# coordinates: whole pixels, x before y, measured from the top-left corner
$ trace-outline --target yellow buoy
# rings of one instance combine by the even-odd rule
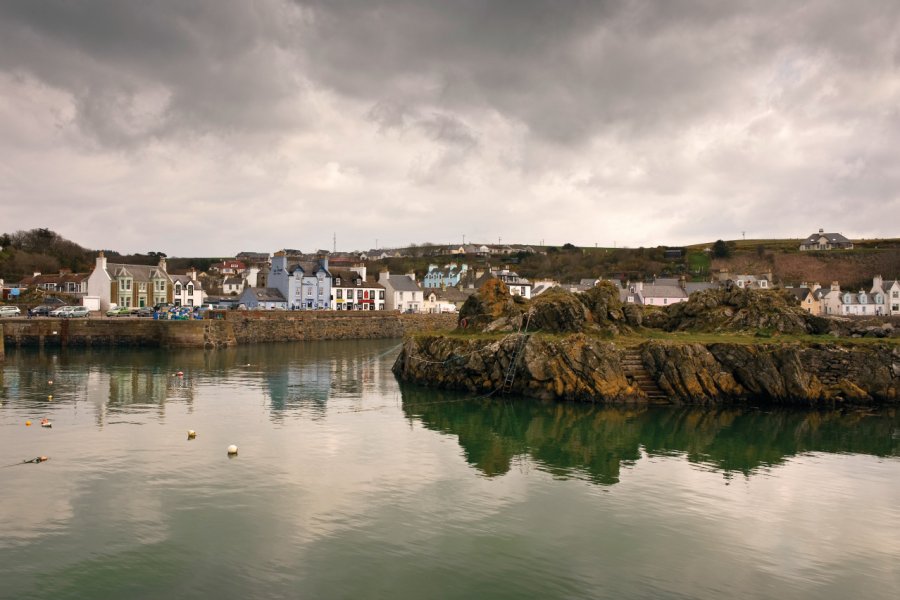
[[[52,400],[53,398],[53,396],[52,395],[48,395],[48,400]]]
[[[229,456],[237,455],[238,451],[238,450],[237,446],[232,444],[227,448],[227,452]]]
[[[30,420],[27,420],[25,424],[27,426],[31,426],[31,424],[32,424]]]
[[[189,440],[190,439],[194,439],[196,436],[196,432],[193,430],[188,430],[187,435]]]

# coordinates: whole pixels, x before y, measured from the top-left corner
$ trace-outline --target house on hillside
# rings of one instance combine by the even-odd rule
[[[35,272],[32,276],[22,278],[19,283],[19,289],[38,289],[52,293],[63,293],[75,296],[82,297],[87,294],[87,286],[89,274],[78,273],[74,273],[69,269],[61,268],[57,274],[43,274],[39,272]]]
[[[121,307],[138,307],[149,306],[172,301],[172,284],[166,269],[166,258],[161,258],[158,266],[148,265],[137,265],[118,263],[108,263],[102,250],[97,257],[95,267],[88,279],[88,288],[84,303],[95,310],[109,310],[111,303]]]
[[[799,246],[800,251],[824,250],[841,249],[853,249],[853,243],[847,238],[839,233],[826,233],[821,227],[818,232],[810,235]]]
[[[221,275],[236,275],[242,273],[246,268],[245,262],[235,259],[233,260],[226,260],[214,264],[209,267],[209,272]]]
[[[433,289],[447,287],[453,287],[457,286],[465,275],[468,269],[467,264],[463,263],[461,267],[454,263],[450,263],[441,268],[434,264],[428,265],[428,270],[423,279],[422,286],[427,289],[429,288]]]

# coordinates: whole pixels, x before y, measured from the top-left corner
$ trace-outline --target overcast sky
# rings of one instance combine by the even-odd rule
[[[0,9],[0,233],[45,226],[87,247],[188,256],[230,255],[242,250],[330,249],[336,232],[338,250],[466,241],[629,246],[697,243],[723,238],[804,237],[821,227],[853,237],[897,236],[900,211],[900,5],[896,0],[737,1],[395,0],[140,0],[2,0]]]

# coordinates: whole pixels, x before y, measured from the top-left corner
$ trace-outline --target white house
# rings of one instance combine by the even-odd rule
[[[842,294],[839,283],[837,281],[833,281],[830,286],[829,290],[825,292],[821,299],[821,314],[826,315],[838,315],[842,314]]]
[[[386,271],[380,273],[378,283],[385,288],[386,295],[385,310],[398,310],[402,312],[421,312],[424,308],[424,292],[416,283],[414,274],[404,275],[393,275]]]
[[[853,243],[847,238],[839,233],[826,233],[821,227],[818,232],[807,237],[799,246],[800,251],[822,250],[843,249],[853,249]]]
[[[196,269],[191,269],[186,275],[169,275],[172,287],[172,303],[178,306],[200,306],[202,305],[206,295],[202,288],[202,284],[197,278],[197,273]]]
[[[886,299],[886,306],[887,314],[893,315],[900,315],[900,281],[896,280],[891,285],[886,287],[885,291]]]

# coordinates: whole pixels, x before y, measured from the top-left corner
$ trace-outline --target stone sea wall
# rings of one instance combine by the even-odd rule
[[[631,348],[580,334],[565,336],[531,336],[519,347],[520,336],[511,335],[497,339],[449,335],[421,335],[407,339],[393,369],[402,380],[426,386],[482,393],[497,393],[507,386],[509,393],[548,400],[630,403],[704,404],[746,401],[828,407],[844,401],[856,404],[900,404],[900,346],[890,341],[859,344],[832,342],[817,344],[785,343],[730,343],[696,344],[649,341]],[[518,360],[509,380],[509,366],[518,351]]]
[[[257,343],[319,340],[398,338],[414,332],[449,330],[456,325],[455,314],[402,314],[391,312],[377,313],[345,313],[337,312],[305,313],[299,312],[259,313],[243,312],[225,314],[224,318],[186,321],[159,321],[148,319],[117,319],[99,318],[77,319],[5,319],[0,325],[0,338],[9,346],[57,346],[76,347],[99,346],[136,346],[200,348],[214,348]]]

